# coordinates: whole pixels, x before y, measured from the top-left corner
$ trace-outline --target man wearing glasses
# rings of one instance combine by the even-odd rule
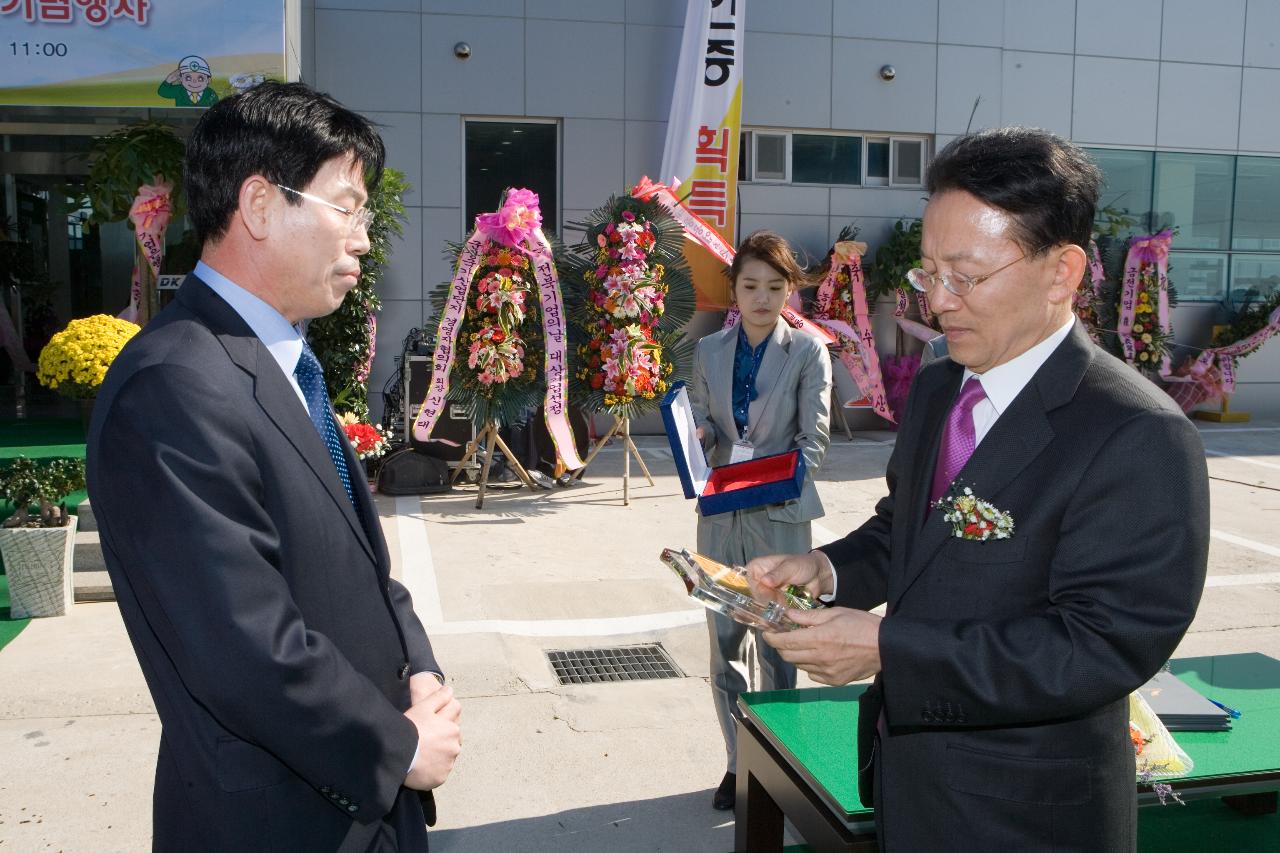
[[[1136,844],[1135,760],[1128,730],[1128,695],[1157,671],[1174,650],[1195,615],[1207,569],[1208,476],[1198,433],[1165,393],[1092,343],[1072,312],[1072,294],[1082,281],[1101,174],[1080,149],[1044,131],[1005,127],[959,138],[943,149],[929,169],[921,268],[910,271],[910,283],[927,294],[946,336],[950,357],[925,366],[916,378],[887,472],[888,494],[859,529],[807,556],[760,558],[749,569],[765,590],[799,582],[818,595],[834,595],[834,607],[792,616],[806,628],[764,636],[787,659],[828,685],[876,677],[860,701],[859,780],[865,804],[875,806],[881,850],[1134,851]],[[865,611],[887,603],[884,618]]]
[[[158,851],[424,851],[435,808],[429,792],[446,779],[460,750],[459,705],[444,680],[406,589],[393,579],[376,507],[329,401],[320,364],[298,331],[300,322],[332,313],[358,281],[370,217],[366,203],[383,170],[384,144],[368,121],[300,84],[266,83],[215,104],[200,120],[187,146],[186,183],[191,218],[202,245],[201,261],[168,307],[124,348],[102,385],[88,439],[88,472],[104,553],[121,611],[162,723],[153,802],[153,848]]]

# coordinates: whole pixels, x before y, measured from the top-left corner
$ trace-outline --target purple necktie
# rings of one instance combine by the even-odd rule
[[[930,498],[931,507],[943,495],[970,458],[976,446],[975,431],[972,409],[987,396],[977,375],[966,381],[959,396],[948,415],[936,463]]]

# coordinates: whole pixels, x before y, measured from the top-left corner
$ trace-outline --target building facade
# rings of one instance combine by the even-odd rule
[[[965,130],[1012,124],[1044,126],[1089,148],[1108,176],[1104,204],[1131,217],[1134,232],[1176,226],[1170,273],[1182,299],[1173,321],[1177,341],[1200,346],[1250,288],[1267,293],[1280,284],[1280,0],[1219,0],[1209,12],[1203,0],[962,0],[720,0],[745,4],[743,132],[738,205],[738,235],[764,226],[781,232],[810,259],[820,259],[842,228],[853,223],[873,253],[896,221],[923,212],[922,174],[932,154]],[[492,208],[503,185],[526,185],[541,192],[548,226],[573,243],[574,222],[645,175],[661,181],[660,166],[685,11],[685,0],[310,0],[288,4],[290,60],[302,78],[383,125],[391,165],[408,175],[408,223],[381,285],[384,304],[371,386],[373,409],[409,330],[430,321],[432,292],[451,276],[445,243],[463,239],[473,214]],[[1273,343],[1242,363],[1235,407],[1280,417],[1280,345]],[[52,121],[34,108],[0,108],[9,153],[28,114],[33,124]],[[891,324],[883,323],[882,350],[893,350]]]

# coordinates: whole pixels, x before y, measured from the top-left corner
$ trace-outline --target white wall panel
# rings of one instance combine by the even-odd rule
[[[422,115],[422,185],[419,192],[419,204],[432,207],[462,207],[463,157],[463,140],[462,117],[456,114],[429,114]]]
[[[624,179],[623,156],[624,123],[620,120],[565,119],[563,127],[563,191],[562,208],[592,209],[604,202],[610,194],[623,192]]]
[[[888,218],[895,221],[899,218],[919,218],[923,212],[925,192],[923,188],[905,189],[873,188],[831,188],[831,214],[833,218],[845,221],[870,217]]]
[[[423,208],[407,208],[403,236],[390,236],[390,256],[388,262],[382,269],[382,273],[377,285],[377,292],[381,298],[395,300],[421,300],[423,293]]]
[[[451,279],[454,271],[452,261],[445,257],[446,243],[450,241],[459,242],[463,241],[461,208],[422,208],[422,279],[421,293],[425,299],[436,286]]]
[[[627,25],[625,36],[626,63],[625,68],[625,118],[667,122],[680,50],[681,28]]]
[[[976,130],[998,126],[1000,122],[1003,84],[1001,50],[992,48],[943,45],[938,48],[937,117],[937,130],[942,132],[963,133],[968,129]]]
[[[769,214],[828,215],[830,188],[817,186],[796,186],[757,184],[739,184],[739,210],[745,214]]]
[[[620,23],[625,21],[625,0],[591,0],[587,3],[580,0],[525,0],[524,14],[530,19],[541,18],[578,21],[615,22]]]
[[[1161,58],[1166,61],[1229,64],[1240,65],[1243,59],[1245,12],[1246,0],[1214,0],[1210,5],[1200,0],[1164,0]]]
[[[830,36],[832,32],[832,0],[787,0],[783,2],[770,2],[766,0],[750,0],[746,8],[745,23],[748,31],[775,33],[808,34]]]
[[[1250,66],[1280,68],[1280,3],[1275,0],[1249,0],[1247,7],[1244,56],[1244,64]]]
[[[1007,0],[1005,8],[1004,48],[1009,49],[1070,53],[1074,51],[1075,37],[1075,13],[1074,4],[1055,0]]]
[[[516,19],[424,14],[421,19],[422,108],[424,112],[473,114],[477,112],[493,115],[522,115],[525,111],[525,91],[520,82],[525,67],[524,44],[524,22]],[[472,56],[466,60],[459,60],[454,54],[454,44],[465,41],[472,47]],[[384,57],[380,55],[370,61],[381,64]]]
[[[650,25],[683,27],[686,8],[686,0],[626,0],[626,23],[631,24],[646,24]]]
[[[945,0],[939,4],[938,31],[938,42],[946,44],[998,47],[1002,46],[1003,38],[1005,0],[967,0],[963,2]]]
[[[314,84],[319,90],[327,92],[348,107],[360,111],[395,110],[420,111],[423,107],[421,93],[415,81],[419,80],[422,46],[418,26],[418,15],[402,13],[317,10],[315,14],[315,50],[318,57],[344,58],[348,61],[317,61]]]
[[[666,121],[625,121],[624,158],[624,181],[632,185],[641,177],[646,175],[655,181],[670,182],[671,175],[659,176],[666,131]]]
[[[932,133],[935,127],[936,69],[937,47],[932,44],[916,44],[904,42],[837,38],[834,42],[832,126],[836,128],[913,133]],[[897,78],[888,82],[882,80],[878,71],[885,64],[894,66]]]
[[[890,39],[934,43],[937,35],[938,0],[898,0],[894,3],[881,0],[835,0],[833,34],[840,37],[875,39]]]
[[[1163,62],[1161,67],[1157,146],[1186,148],[1235,149],[1238,135],[1241,77],[1240,67]]]
[[[488,16],[522,17],[524,13],[524,0],[421,0],[423,13],[437,13]]]
[[[1153,146],[1155,142],[1159,64],[1151,61],[1114,59],[1077,56],[1075,64],[1072,133],[1074,141],[1089,143]]]
[[[378,129],[387,151],[386,165],[404,173],[411,188],[404,195],[405,204],[411,206],[427,205],[422,193],[422,115],[416,112],[366,112],[364,116],[379,125]]]
[[[1002,58],[1003,64],[1001,123],[1041,127],[1066,137],[1071,133],[1074,58],[1070,55],[1058,54],[1005,51]]]
[[[743,123],[749,125],[825,128],[831,127],[831,60],[832,38],[750,32],[746,35],[745,58],[749,72],[744,75],[743,100]],[[766,63],[767,73],[758,73],[759,63]]]
[[[1280,69],[1244,68],[1243,75],[1239,145],[1240,150],[1280,153],[1280,111],[1277,107],[1277,94],[1280,90]]]
[[[1076,36],[1075,49],[1078,54],[1155,60],[1160,58],[1160,35],[1163,0],[1126,0],[1119,2],[1112,0],[1076,0]]]
[[[525,79],[526,103],[529,115],[557,117],[623,118],[624,27],[620,24],[560,21],[528,20],[525,25]]]

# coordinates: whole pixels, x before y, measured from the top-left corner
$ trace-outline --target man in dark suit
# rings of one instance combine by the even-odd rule
[[[389,577],[389,557],[373,500],[328,400],[319,364],[298,332],[299,322],[333,312],[359,278],[359,256],[369,251],[367,199],[381,174],[385,149],[369,122],[301,84],[268,83],[218,103],[202,117],[188,144],[186,179],[191,217],[202,244],[201,262],[166,309],[124,348],[101,387],[88,440],[88,478],[117,600],[162,723],[153,802],[153,848],[158,851],[426,851],[426,823],[435,820],[430,790],[444,782],[460,749],[459,709],[404,587]]]
[[[958,138],[939,154],[929,170],[921,268],[909,276],[926,293],[946,335],[950,356],[920,370],[887,471],[888,493],[870,520],[845,537],[803,557],[762,557],[750,569],[766,589],[797,582],[834,599],[834,607],[795,616],[807,628],[765,639],[822,683],[837,684],[877,676],[861,702],[859,742],[864,788],[872,787],[882,850],[1133,851],[1136,844],[1135,760],[1127,729],[1128,694],[1152,676],[1172,653],[1195,615],[1206,573],[1209,499],[1203,449],[1196,430],[1160,389],[1092,343],[1072,313],[1072,295],[1082,279],[1101,175],[1080,149],[1044,131],[1008,127]],[[956,502],[971,497],[989,504],[989,519],[955,519]],[[887,601],[885,618],[865,612]]]

